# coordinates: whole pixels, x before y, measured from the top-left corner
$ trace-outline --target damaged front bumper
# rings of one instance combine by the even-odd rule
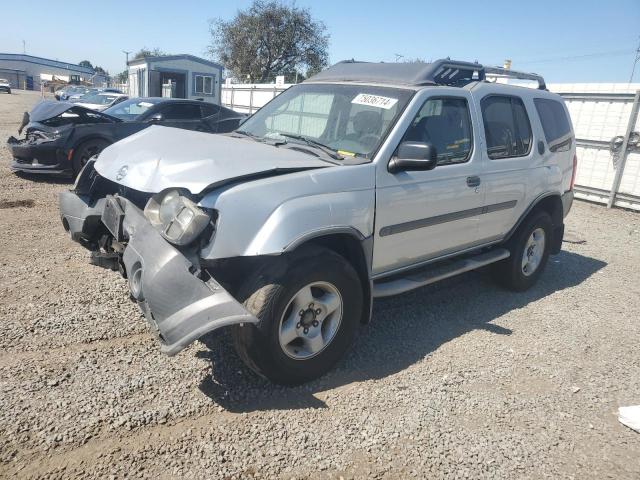
[[[7,146],[11,152],[13,161],[10,167],[12,171],[18,171],[30,173],[66,173],[71,171],[71,165],[66,152],[63,139],[48,141],[41,141],[29,139],[17,139],[12,136],[7,141]]]
[[[121,261],[127,276],[132,297],[136,300],[147,320],[160,339],[162,351],[169,355],[175,355],[207,332],[233,324],[256,323],[258,319],[252,315],[205,271],[162,237],[144,216],[142,211],[127,199],[115,196],[107,196],[92,205],[86,198],[67,191],[60,194],[61,217],[64,225],[74,239],[86,239],[88,232],[95,228],[93,224],[98,213],[103,223],[117,241],[121,235],[126,241]]]

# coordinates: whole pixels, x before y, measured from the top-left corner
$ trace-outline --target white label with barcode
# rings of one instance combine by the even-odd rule
[[[387,97],[375,95],[360,93],[350,103],[364,105],[386,109],[390,109],[397,103],[398,99]]]

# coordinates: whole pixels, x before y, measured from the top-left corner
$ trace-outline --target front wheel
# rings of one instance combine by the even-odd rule
[[[509,289],[516,291],[524,291],[534,285],[542,273],[546,265],[550,251],[553,228],[550,216],[545,211],[540,211],[533,214],[521,225],[507,245],[510,252],[510,257],[494,265],[494,276],[497,282]]]
[[[72,158],[72,163],[73,173],[77,176],[89,159],[94,156],[99,154],[102,150],[108,146],[109,142],[99,139],[85,141],[75,149]]]
[[[245,307],[260,320],[258,324],[235,327],[233,333],[236,350],[245,363],[258,374],[276,383],[294,385],[318,378],[332,368],[348,349],[360,321],[363,301],[362,288],[357,274],[353,268],[343,257],[328,249],[317,247],[308,247],[282,259],[283,265],[265,270],[244,287]],[[275,275],[268,272],[278,271]]]

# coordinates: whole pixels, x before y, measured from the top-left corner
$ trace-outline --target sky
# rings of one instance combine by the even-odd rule
[[[295,5],[309,8],[314,18],[325,23],[330,38],[330,63],[346,59],[393,62],[401,54],[404,58],[474,60],[487,65],[502,65],[505,59],[512,59],[512,69],[541,73],[548,82],[628,82],[640,40],[640,0],[540,0],[533,2],[498,0],[396,0],[392,1],[298,0]],[[248,7],[252,1],[221,1],[171,0],[103,2],[99,6],[92,2],[69,0],[53,4],[49,1],[31,0],[27,2],[12,2],[10,8],[3,8],[0,35],[0,53],[22,53],[24,39],[26,53],[73,63],[86,59],[114,74],[125,69],[125,55],[122,50],[136,51],[143,47],[160,49],[170,53],[185,53],[206,57],[207,46],[210,42],[209,20],[214,18],[231,19],[241,9]],[[640,61],[633,80],[640,81]]]

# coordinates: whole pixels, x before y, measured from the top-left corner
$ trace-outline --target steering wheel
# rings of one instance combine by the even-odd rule
[[[358,141],[358,142],[365,146],[370,147],[374,145],[375,145],[375,143],[379,141],[380,137],[378,135],[372,134],[364,134]]]

